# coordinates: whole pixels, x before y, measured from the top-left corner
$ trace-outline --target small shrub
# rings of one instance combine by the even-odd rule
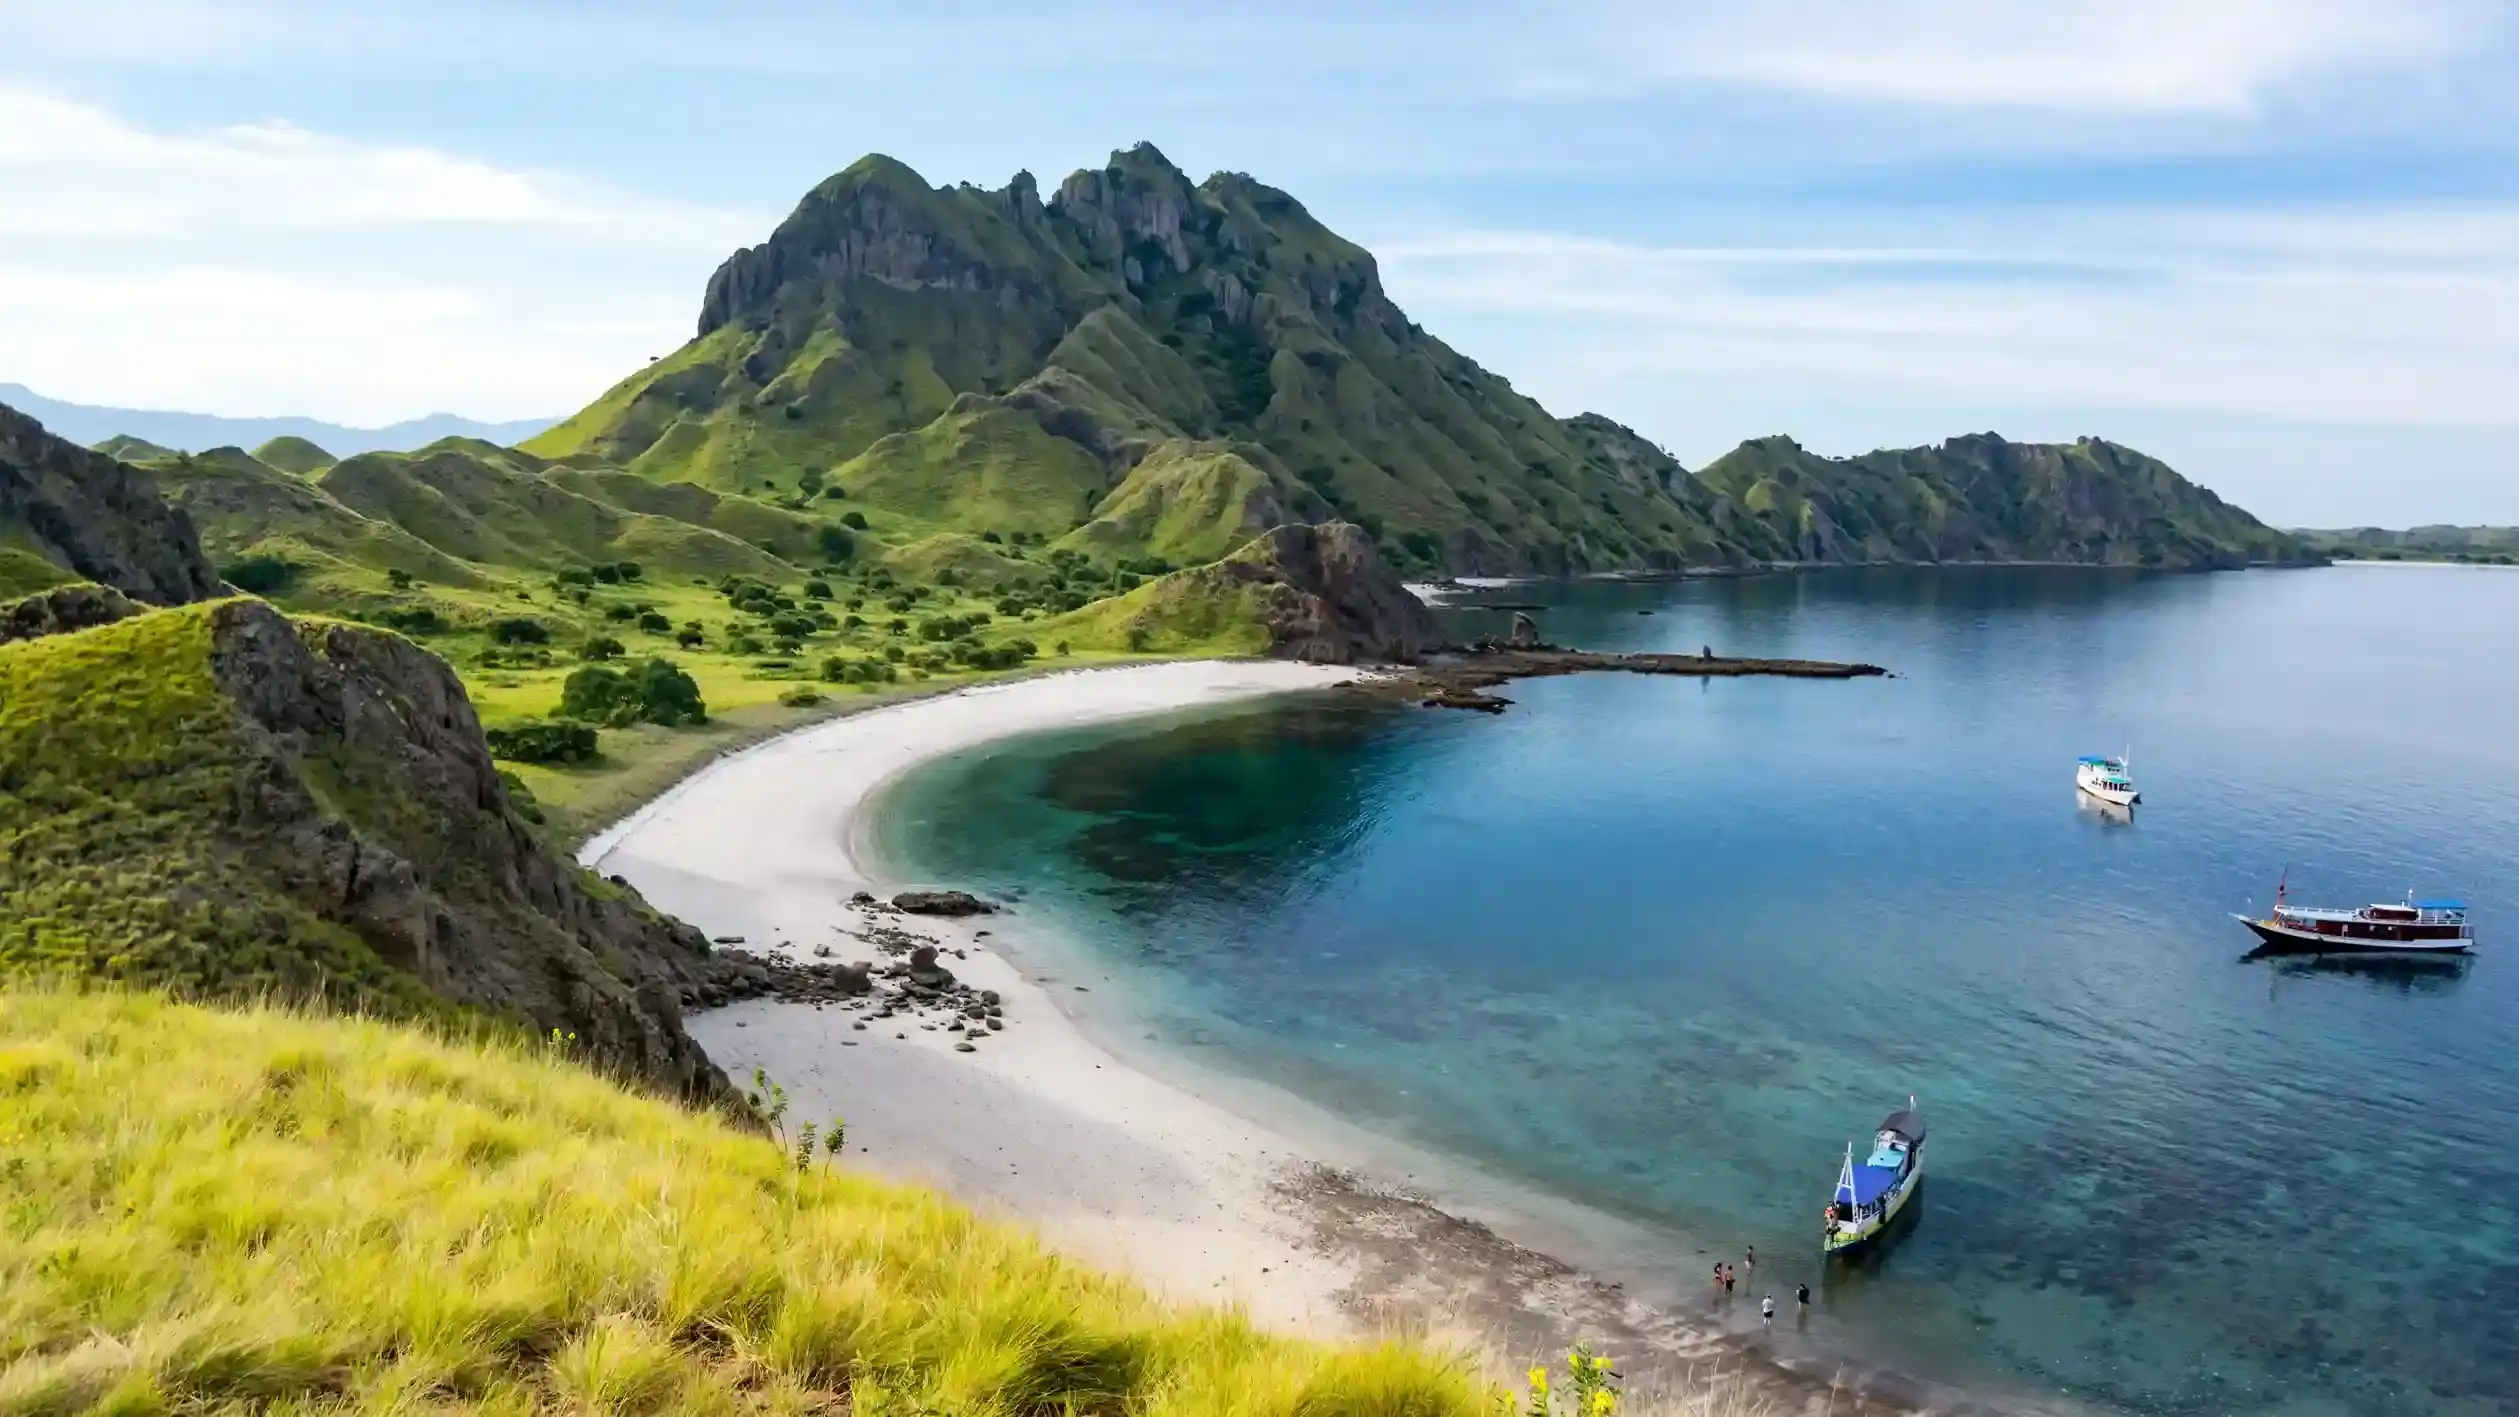
[[[815,530],[815,547],[826,560],[844,562],[854,554],[855,542],[849,531],[839,527],[824,525]],[[864,530],[865,518],[852,510],[842,520],[858,530]]]
[[[373,613],[369,618],[373,623],[413,636],[434,634],[444,630],[447,624],[432,606],[421,605],[410,607],[387,607]]]
[[[584,723],[550,722],[487,728],[483,733],[494,758],[533,764],[571,764],[591,761],[597,757],[599,737],[596,728]]]
[[[397,568],[387,570],[387,581],[390,588],[397,591],[409,590],[414,582],[411,573]]]
[[[845,499],[848,494],[844,487],[835,484],[824,487],[820,495],[827,500],[838,500]]]
[[[809,599],[826,601],[831,599],[833,593],[828,581],[818,579],[809,579],[803,584],[802,591],[804,596]]]
[[[490,638],[494,643],[502,645],[535,645],[547,643],[550,637],[549,629],[541,621],[528,617],[503,617],[492,622],[488,628]]]
[[[1127,646],[1131,652],[1145,652],[1151,643],[1151,632],[1143,626],[1132,626],[1127,633]]]
[[[643,721],[671,727],[707,722],[706,708],[696,681],[668,660],[651,657],[625,672],[592,664],[574,671],[564,683],[561,710],[568,717],[620,727]]]
[[[981,533],[981,540],[986,543],[993,544],[1002,544],[1003,540],[1001,534],[993,530],[986,530]]]
[[[674,632],[674,626],[668,617],[657,611],[649,610],[638,614],[636,625],[641,631],[653,634],[668,634]]]
[[[260,596],[276,593],[295,578],[298,567],[279,556],[257,553],[242,558],[221,569],[221,576],[241,591]]]
[[[755,655],[761,653],[763,648],[762,641],[756,636],[746,633],[738,633],[728,639],[726,646],[727,652],[734,655],[743,656]]]
[[[681,647],[693,649],[700,647],[705,643],[706,636],[704,628],[697,621],[686,623],[675,632],[676,641]]]
[[[632,620],[636,612],[629,606],[617,604],[605,607],[604,617],[608,622],[623,623]]]
[[[782,706],[793,708],[803,708],[812,707],[825,702],[825,697],[816,690],[801,685],[784,691],[780,696],[779,702]]]
[[[852,509],[841,517],[842,526],[855,531],[864,531],[868,529],[868,521],[864,514]]]

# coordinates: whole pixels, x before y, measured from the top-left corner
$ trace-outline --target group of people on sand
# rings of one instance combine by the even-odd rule
[[[1730,1263],[1717,1262],[1713,1268],[1713,1279],[1718,1291],[1727,1299],[1733,1294],[1738,1277]],[[1811,1292],[1808,1283],[1801,1283],[1796,1286],[1797,1315],[1806,1322],[1810,1310]],[[1761,1300],[1762,1321],[1772,1321],[1777,1311],[1776,1301],[1771,1292]],[[1754,1244],[1745,1248],[1743,1266],[1754,1276],[1756,1265]]]

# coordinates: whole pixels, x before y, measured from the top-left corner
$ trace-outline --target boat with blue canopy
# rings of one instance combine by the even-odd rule
[[[1907,1107],[1891,1113],[1879,1126],[1870,1152],[1859,1163],[1850,1142],[1835,1193],[1825,1212],[1824,1252],[1833,1255],[1851,1252],[1876,1241],[1892,1224],[1920,1187],[1927,1126],[1912,1095]]]

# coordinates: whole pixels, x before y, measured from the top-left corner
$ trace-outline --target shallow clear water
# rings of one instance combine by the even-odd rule
[[[2054,570],[1859,572],[1670,585],[1516,588],[1558,643],[1871,659],[1899,677],[1842,683],[1593,676],[1516,684],[1502,719],[1306,698],[1027,739],[925,768],[888,799],[885,849],[935,879],[1022,892],[1131,983],[1160,1039],[1400,1135],[1669,1234],[1670,1254],[1626,1257],[1693,1285],[1711,1257],[1758,1246],[1761,1290],[1813,1280],[1828,1336],[1915,1373],[2158,1412],[2505,1412],[2519,1392],[2519,604],[2519,573],[2445,568],[2340,568],[2185,577]],[[2485,951],[2469,968],[2332,969],[2240,960],[2250,940],[2228,912],[2266,900],[2287,861],[2295,900],[2359,904],[2416,890],[2469,898]],[[1913,1091],[1934,1125],[1920,1215],[1875,1261],[1832,1271],[1816,1260],[1816,1222],[1844,1149]],[[2077,799],[2073,757],[2128,748],[2147,803],[2122,825]]]

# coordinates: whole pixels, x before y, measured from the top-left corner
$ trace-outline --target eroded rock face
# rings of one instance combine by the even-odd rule
[[[72,573],[135,599],[157,604],[184,604],[217,595],[221,580],[204,554],[190,518],[165,502],[150,474],[50,434],[35,420],[0,404],[0,529]]]
[[[240,601],[214,610],[213,673],[264,765],[244,778],[235,824],[253,837],[251,856],[281,874],[281,886],[442,997],[576,1035],[576,1047],[608,1067],[684,1096],[711,1101],[732,1095],[725,1078],[683,1029],[679,1000],[704,988],[712,975],[707,943],[696,931],[650,908],[627,886],[600,882],[548,848],[512,809],[461,683],[443,662],[399,637],[350,626],[299,626],[260,602]]]
[[[0,607],[0,644],[77,631],[112,623],[138,613],[138,608],[120,592],[105,586],[81,584],[61,586]]]
[[[1441,642],[1432,613],[1381,560],[1369,535],[1345,521],[1312,526],[1282,526],[1268,533],[1217,567],[1229,577],[1262,585],[1274,654],[1319,663],[1414,663]]]

